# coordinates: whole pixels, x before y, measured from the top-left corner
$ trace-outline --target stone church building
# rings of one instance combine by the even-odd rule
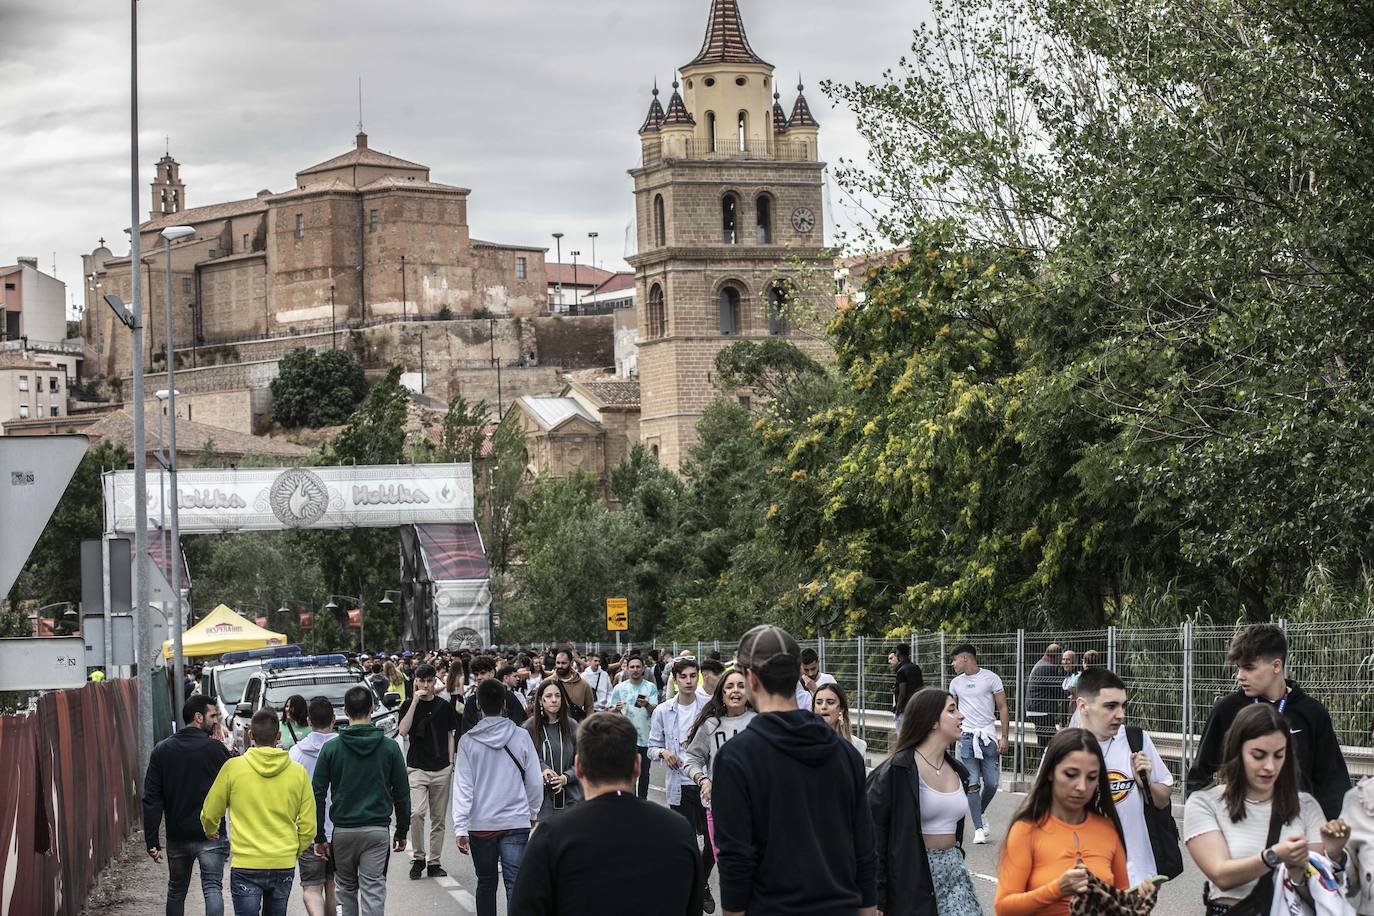
[[[192,226],[197,235],[172,244],[176,349],[346,327],[351,323],[407,318],[465,317],[480,309],[495,316],[530,317],[546,307],[545,249],[477,240],[468,231],[468,189],[434,181],[427,166],[372,149],[360,129],[353,150],[297,172],[294,188],[280,193],[262,190],[252,198],[189,208],[179,163],[166,154],[157,164],[149,220],[141,225],[146,358],[164,351],[165,255],[160,230],[173,225]],[[114,257],[103,245],[85,259],[86,285],[85,336],[99,347],[99,364],[93,374],[124,377],[129,371],[128,335],[115,327],[113,313],[98,300],[111,291],[130,302],[130,257]]]
[[[696,423],[710,402],[721,394],[712,383],[714,357],[724,346],[741,339],[788,338],[815,354],[825,351],[812,335],[799,333],[804,316],[822,316],[833,307],[833,254],[823,245],[824,164],[817,153],[819,128],[799,87],[789,115],[783,107],[773,68],[750,47],[737,0],[713,0],[702,48],[680,71],[665,111],[657,87],[641,130],[642,161],[633,170],[638,250],[629,259],[636,276],[641,415],[639,437],[665,466],[678,470],[695,436]]]

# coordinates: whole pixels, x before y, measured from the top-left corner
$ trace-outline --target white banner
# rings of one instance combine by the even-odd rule
[[[409,524],[460,523],[474,521],[472,472],[470,464],[421,464],[407,465],[178,470],[179,529],[182,535],[257,530],[276,531],[309,528],[393,527]],[[126,535],[134,530],[134,472],[117,470],[104,475],[106,532]],[[147,472],[147,514],[150,528],[156,527],[163,505],[158,469]],[[170,488],[170,477],[162,475],[162,486]]]

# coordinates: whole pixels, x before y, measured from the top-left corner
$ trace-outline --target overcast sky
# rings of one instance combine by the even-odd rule
[[[168,135],[192,207],[291,189],[296,171],[350,149],[358,120],[357,78],[363,78],[363,121],[372,147],[431,166],[433,180],[472,188],[468,218],[475,238],[552,246],[551,232],[566,232],[564,256],[598,230],[597,259],[607,268],[621,267],[632,192],[626,171],[638,158],[637,136],[655,74],[666,91],[675,69],[692,59],[701,44],[709,0],[237,0],[140,0],[140,219],[147,219],[148,186]],[[116,254],[127,253],[129,150],[128,3],[111,0],[4,0],[0,5],[0,189],[0,265],[34,254],[48,273],[56,253],[57,275],[79,301],[80,256],[104,236]],[[903,54],[926,8],[924,0],[740,0],[753,49],[776,66],[779,86],[792,86],[800,70],[813,112],[822,125],[821,154],[830,162],[866,154],[848,112],[834,109],[817,84],[822,78],[875,80]],[[861,217],[832,189],[833,214],[841,225]],[[789,88],[781,100],[789,112],[795,93]]]

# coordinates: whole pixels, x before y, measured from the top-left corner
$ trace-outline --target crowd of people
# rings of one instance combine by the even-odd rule
[[[976,916],[982,912],[962,846],[994,841],[990,815],[1011,733],[1006,692],[998,673],[982,666],[972,643],[953,647],[949,688],[927,687],[901,643],[889,654],[898,727],[883,760],[871,762],[851,725],[848,695],[815,655],[778,626],[752,628],[730,660],[656,651],[607,658],[566,647],[555,651],[358,658],[376,684],[352,688],[344,699],[349,726],[336,730],[330,703],[321,696],[253,716],[250,749],[240,757],[212,738],[219,712],[206,698],[192,694],[181,713],[186,726],[155,749],[145,782],[144,829],[150,855],[169,864],[167,913],[180,914],[197,863],[209,916],[223,913],[222,869],[232,854],[231,894],[237,916],[283,914],[296,876],[310,915],[383,913],[389,855],[410,848],[410,878],[441,877],[446,832],[474,865],[478,914],[494,914],[500,889],[512,914],[715,913]],[[1191,769],[1181,832],[1172,812],[1174,779],[1148,731],[1128,723],[1129,686],[1107,667],[1092,663],[1052,681],[1073,703],[1049,692],[1050,676],[1077,664],[1052,644],[1031,676],[1032,723],[1044,753],[1033,783],[1000,832],[995,914],[1146,914],[1189,856],[1208,881],[1203,901],[1169,900],[1170,914],[1356,913],[1374,916],[1374,780],[1353,787],[1327,710],[1285,675],[1287,641],[1278,627],[1256,624],[1239,631],[1228,653],[1239,687],[1212,708]],[[380,691],[400,694],[400,746],[369,723]],[[665,807],[648,802],[650,770],[662,768]]]

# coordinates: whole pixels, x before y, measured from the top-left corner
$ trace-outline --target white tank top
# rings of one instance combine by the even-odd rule
[[[967,817],[970,812],[967,795],[961,788],[948,792],[941,792],[929,786],[918,774],[920,793],[921,819],[921,833],[929,836],[954,835],[959,821]]]

